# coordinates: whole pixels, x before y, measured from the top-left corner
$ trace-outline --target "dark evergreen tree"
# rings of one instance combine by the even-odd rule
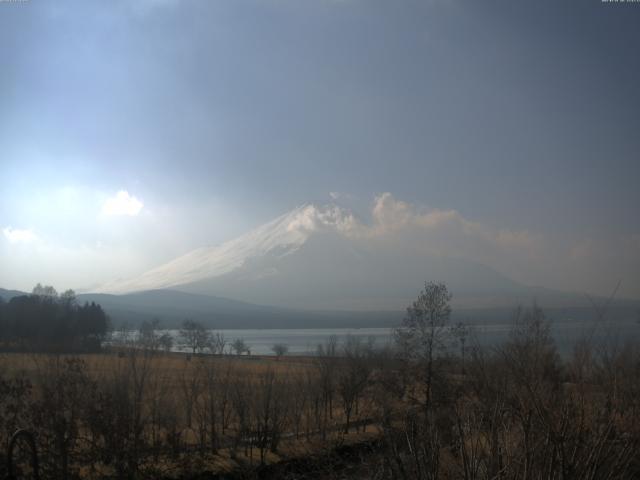
[[[74,291],[68,290],[59,296],[53,287],[38,284],[33,290],[33,294],[14,297],[8,303],[0,302],[0,347],[6,350],[84,351],[98,351],[109,329],[109,320],[101,306],[94,303],[78,306]]]

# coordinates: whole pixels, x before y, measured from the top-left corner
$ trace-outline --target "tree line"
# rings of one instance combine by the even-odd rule
[[[16,296],[6,302],[0,298],[0,349],[7,351],[55,351],[80,352],[99,351],[109,331],[109,319],[99,304],[93,303],[79,304],[73,290],[68,290],[60,294],[52,287],[38,284],[30,295]]]
[[[239,337],[230,342],[222,332],[215,332],[205,327],[202,323],[189,319],[183,321],[177,336],[173,336],[163,328],[160,319],[156,318],[150,321],[146,320],[142,322],[137,330],[132,330],[126,322],[116,330],[112,332],[109,338],[109,346],[118,349],[140,349],[152,352],[172,352],[176,346],[193,355],[200,354],[222,355],[233,352],[237,355],[252,352],[243,339]],[[288,348],[279,346],[278,351],[284,354]]]

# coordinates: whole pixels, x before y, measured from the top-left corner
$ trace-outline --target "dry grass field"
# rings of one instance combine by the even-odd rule
[[[150,358],[150,365],[153,372],[177,378],[184,373],[205,364],[232,368],[241,375],[253,376],[272,371],[278,374],[301,374],[313,368],[313,357],[305,356],[284,356],[280,358],[269,356],[226,355],[222,356],[210,355],[191,355],[183,353],[161,353],[155,352]],[[113,352],[82,354],[66,354],[54,355],[46,353],[0,353],[0,373],[11,375],[22,374],[32,378],[45,365],[57,360],[72,359],[80,359],[85,363],[89,374],[96,378],[119,370],[129,362],[127,355]]]
[[[44,440],[40,454],[52,464],[49,474],[55,476],[65,470],[83,478],[119,478],[133,469],[144,477],[179,477],[204,472],[239,472],[297,457],[309,457],[342,446],[369,441],[379,435],[379,430],[372,425],[358,425],[357,420],[370,415],[371,402],[364,401],[363,384],[358,412],[349,414],[352,427],[345,433],[345,416],[334,382],[339,360],[326,358],[323,364],[313,357],[275,357],[194,355],[130,350],[100,354],[58,355],[35,353],[5,353],[0,356],[0,378],[21,380],[30,384],[27,392],[15,392],[17,402],[24,402],[25,409],[15,427],[31,429]],[[53,417],[73,418],[77,426],[61,426],[57,421],[40,423],[26,410],[30,406]],[[68,441],[63,464],[52,458],[57,456],[61,437]],[[103,418],[105,422],[96,421],[96,414]],[[129,458],[132,450],[137,458]]]

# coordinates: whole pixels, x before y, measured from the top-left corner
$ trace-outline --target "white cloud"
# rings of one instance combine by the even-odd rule
[[[290,222],[287,227],[287,231],[336,231],[346,235],[351,235],[357,230],[363,227],[352,214],[346,210],[342,208],[334,206],[330,206],[323,208],[318,208],[312,205],[308,205],[301,210]]]
[[[3,229],[4,237],[11,243],[29,243],[38,240],[37,236],[32,230],[28,229],[15,229],[10,226]]]
[[[126,190],[121,190],[116,193],[116,195],[107,199],[103,204],[102,213],[109,216],[122,215],[135,216],[139,214],[144,205],[139,199],[131,195]]]
[[[407,225],[416,217],[409,204],[395,199],[391,193],[386,192],[375,198],[374,205],[372,211],[375,231],[379,234],[388,232],[402,228]]]
[[[465,218],[459,211],[451,209],[429,209],[418,207],[397,199],[390,193],[386,192],[376,197],[371,210],[371,223],[360,222],[348,209],[335,206],[328,206],[321,208],[310,205],[299,211],[288,226],[288,230],[315,231],[333,231],[363,243],[381,242],[409,252],[440,256],[461,257],[492,265],[511,274],[514,265],[528,262],[540,255],[544,245],[544,239],[541,235],[533,234],[525,230],[518,230],[495,228],[485,224]]]
[[[524,251],[532,251],[539,247],[540,237],[532,234],[525,230],[495,229],[481,223],[467,219],[458,211],[451,209],[444,210],[438,209],[419,209],[408,203],[394,198],[392,194],[387,192],[376,197],[372,210],[373,224],[369,232],[371,236],[381,236],[394,233],[398,234],[411,231],[421,239],[426,246],[440,246],[439,250],[446,249],[448,253],[458,256],[472,249],[477,251],[479,247],[485,248],[516,249]]]

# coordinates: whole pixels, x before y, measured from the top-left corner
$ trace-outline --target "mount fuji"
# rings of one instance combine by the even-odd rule
[[[443,281],[454,294],[454,306],[493,307],[517,305],[541,296],[551,297],[566,296],[552,291],[524,286],[488,266],[466,259],[429,254],[411,244],[401,244],[373,234],[373,229],[359,221],[350,211],[336,205],[318,206],[308,204],[299,207],[235,239],[217,246],[199,248],[134,278],[108,283],[97,289],[95,293],[123,294],[153,290],[166,290],[228,298],[257,304],[296,309],[321,310],[397,311],[407,306],[414,298],[426,281]]]

